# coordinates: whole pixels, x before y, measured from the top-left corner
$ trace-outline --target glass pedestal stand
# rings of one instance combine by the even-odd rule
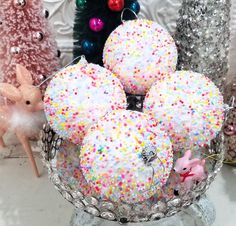
[[[201,199],[196,203],[192,205],[188,208],[183,210],[175,215],[171,217],[165,218],[158,221],[144,222],[123,224],[129,226],[212,226],[215,220],[216,215],[215,210],[213,205],[204,194]],[[71,219],[70,226],[116,226],[121,225],[117,222],[104,220],[100,218],[95,217],[85,212],[79,210],[75,210],[73,214]]]

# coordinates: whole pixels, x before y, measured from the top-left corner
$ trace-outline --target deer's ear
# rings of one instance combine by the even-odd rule
[[[185,152],[184,156],[189,159],[193,156],[192,155],[191,150],[189,150]]]
[[[20,91],[17,88],[10,84],[6,83],[0,83],[0,91],[1,95],[8,98],[9,100],[14,101],[16,102],[21,100],[22,99],[22,95]]]
[[[190,164],[192,168],[193,167],[201,163],[201,160],[197,159],[194,159],[190,160]]]
[[[206,162],[206,160],[204,158],[201,162],[201,165],[204,166],[205,166]]]
[[[22,85],[31,85],[33,84],[33,80],[30,72],[23,66],[19,64],[16,64],[16,71],[17,81]]]

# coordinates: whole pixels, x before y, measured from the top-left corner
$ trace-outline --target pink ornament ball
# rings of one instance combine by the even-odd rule
[[[98,18],[91,18],[89,22],[89,26],[92,31],[97,32],[101,32],[99,31],[103,30],[104,26],[104,23],[102,19]]]
[[[27,2],[27,0],[13,0],[13,2],[14,6],[18,9],[22,9],[26,6]]]
[[[98,65],[90,64],[83,58],[78,64],[65,68],[54,76],[46,90],[44,101],[44,108],[47,119],[49,123],[56,133],[65,139],[69,139],[73,144],[81,144],[82,141],[88,129],[92,124],[96,123],[99,118],[103,117],[106,113],[115,109],[125,109],[127,105],[125,94],[119,80],[109,71]]]

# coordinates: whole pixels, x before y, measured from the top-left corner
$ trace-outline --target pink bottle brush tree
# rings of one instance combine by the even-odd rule
[[[16,78],[16,65],[20,64],[28,69],[32,75],[34,85],[39,85],[43,80],[49,76],[59,68],[59,58],[60,52],[58,51],[56,43],[53,37],[47,20],[48,14],[43,8],[43,4],[41,0],[0,0],[0,82],[5,82],[13,85],[17,87],[20,86]],[[46,87],[47,83],[45,83],[40,88],[44,91]]]

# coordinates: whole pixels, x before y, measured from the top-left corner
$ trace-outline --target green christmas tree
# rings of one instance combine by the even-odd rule
[[[138,14],[140,10],[140,6],[137,0],[76,0],[77,7],[74,28],[74,58],[84,54],[88,62],[103,65],[102,60],[102,54],[104,45],[108,37],[113,30],[122,23],[122,11],[126,8],[131,10],[125,10],[123,19],[126,20],[134,19],[136,18],[135,14]]]

